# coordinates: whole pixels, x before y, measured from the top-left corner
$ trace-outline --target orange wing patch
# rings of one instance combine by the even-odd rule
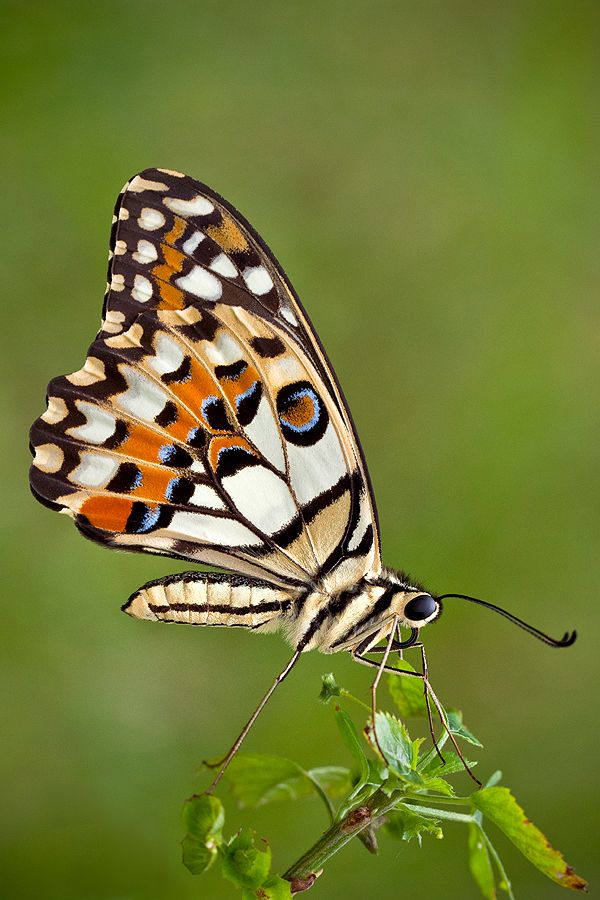
[[[123,497],[103,496],[94,496],[84,502],[79,511],[90,523],[93,527],[105,531],[124,532],[133,506],[133,501]]]
[[[248,242],[240,229],[234,221],[224,210],[220,210],[222,216],[222,220],[219,225],[210,225],[206,228],[206,232],[210,238],[218,244],[225,252],[240,251],[247,251],[249,248]]]

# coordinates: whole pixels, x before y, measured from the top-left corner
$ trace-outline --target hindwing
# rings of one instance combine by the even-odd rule
[[[166,554],[243,572],[281,585],[314,583],[318,580],[340,588],[380,569],[376,513],[365,465],[346,404],[331,368],[298,299],[277,262],[253,229],[228,203],[206,187],[178,173],[153,168],[131,179],[118,199],[112,230],[109,278],[101,329],[80,371],[53,380],[48,387],[48,408],[32,428],[31,486],[39,500],[73,515],[78,528],[91,539],[118,547]]]

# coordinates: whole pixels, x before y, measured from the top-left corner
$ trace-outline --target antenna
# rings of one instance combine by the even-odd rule
[[[504,609],[493,604],[472,596],[461,594],[448,593],[436,597],[436,601],[442,601],[448,598],[456,598],[463,599],[490,609],[506,618],[513,623],[541,641],[550,646],[559,648],[571,646],[576,641],[577,633],[574,629],[572,632],[566,632],[560,641],[553,638]]]

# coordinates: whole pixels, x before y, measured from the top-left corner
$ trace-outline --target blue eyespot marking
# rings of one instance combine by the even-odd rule
[[[165,491],[165,496],[170,502],[173,498],[174,492],[180,483],[182,479],[177,477],[170,480]]]
[[[252,397],[257,391],[260,385],[260,381],[254,381],[250,387],[245,391],[237,395],[235,401],[236,406],[236,410],[239,411],[240,405],[246,400]]]
[[[158,522],[161,512],[161,507],[159,506],[154,509],[147,507],[136,530],[135,528],[136,533],[145,533],[151,530]]]
[[[172,460],[175,455],[176,451],[176,446],[172,445],[162,445],[159,450],[158,453],[159,458],[163,463],[168,464]]]
[[[320,401],[317,395],[313,389],[309,387],[305,387],[301,389],[293,392],[287,399],[287,408],[284,412],[280,413],[280,417],[285,423],[290,428],[295,432],[302,434],[308,432],[315,427],[320,417]],[[301,402],[308,399],[313,406],[308,408],[308,404]],[[309,413],[312,408],[312,414]]]
[[[276,406],[284,438],[294,444],[301,446],[310,446],[316,444],[324,435],[328,425],[329,417],[325,405],[309,381],[303,380],[283,386],[277,395]]]

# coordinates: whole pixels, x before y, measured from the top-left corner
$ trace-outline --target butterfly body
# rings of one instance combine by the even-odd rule
[[[189,572],[150,582],[134,594],[123,608],[129,615],[148,620],[201,625],[220,625],[244,627],[263,632],[281,630],[293,648],[303,651],[315,649],[328,653],[344,650],[353,650],[368,638],[372,645],[387,637],[395,622],[412,628],[415,624],[403,614],[406,603],[424,593],[418,586],[411,586],[400,573],[385,569],[377,578],[363,579],[344,590],[332,595],[318,586],[301,590],[284,590],[266,582],[230,574]],[[435,617],[435,612],[426,621]]]

